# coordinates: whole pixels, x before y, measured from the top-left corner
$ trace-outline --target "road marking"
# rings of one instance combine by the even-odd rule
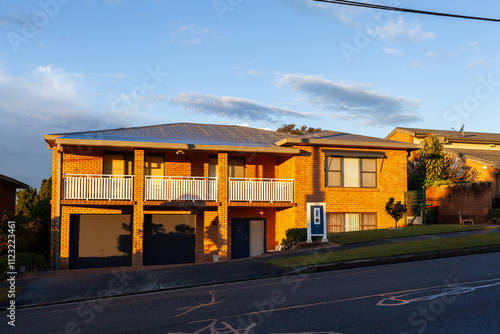
[[[384,294],[389,297],[383,299],[377,303],[377,306],[401,306],[409,304],[413,302],[418,302],[431,300],[443,297],[444,296],[455,295],[473,292],[479,289],[491,287],[500,285],[500,278],[464,283],[458,283],[446,285],[446,288],[443,292],[443,287],[435,287],[411,290],[403,293],[394,293]],[[418,294],[423,294],[423,296],[408,299],[408,297],[417,295]],[[476,285],[473,284],[483,284],[474,286]]]
[[[221,301],[215,302],[215,296],[214,291],[210,291],[209,293],[212,297],[211,301],[208,303],[202,304],[204,303],[200,303],[197,305],[193,306],[189,306],[177,309],[178,311],[185,310],[187,311],[174,316],[176,317],[181,316],[188,313],[200,308],[205,307],[212,305],[218,304],[223,302],[225,301]]]
[[[382,293],[348,298],[314,303],[291,306],[267,310],[263,310],[219,317],[189,322],[188,324],[193,324],[210,321],[216,321],[222,319],[227,319],[258,314],[270,313],[275,312],[319,306],[338,303],[372,298],[377,297],[386,297],[376,305],[381,306],[390,306],[392,305],[379,305],[383,300],[388,300],[392,297],[413,293],[425,291],[436,290],[445,288],[449,288],[451,286],[459,286],[463,289],[457,290],[455,294],[471,292],[479,288],[491,287],[500,285],[500,278],[495,279],[451,284],[417,289],[413,289],[386,293]],[[481,284],[487,282],[491,283],[475,287],[466,287],[466,284]],[[434,298],[438,298],[440,294],[433,294]],[[430,300],[428,298],[421,300]],[[392,306],[400,306],[399,304]],[[405,304],[401,303],[401,305],[407,305]]]

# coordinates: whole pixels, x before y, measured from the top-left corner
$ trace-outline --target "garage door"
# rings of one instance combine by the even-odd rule
[[[131,215],[70,215],[70,269],[93,268],[125,266],[131,266],[131,260],[132,243],[131,232]]]
[[[144,256],[143,261],[144,265],[159,265],[170,264],[195,263],[195,215],[145,215],[144,228]]]

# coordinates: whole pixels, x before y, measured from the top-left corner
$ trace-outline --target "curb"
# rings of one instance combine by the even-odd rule
[[[500,245],[495,245],[491,246],[485,246],[470,248],[433,252],[413,254],[378,258],[372,259],[356,260],[343,262],[339,262],[319,265],[314,265],[293,269],[283,275],[296,275],[331,271],[356,268],[382,265],[402,263],[416,261],[428,260],[462,256],[496,252],[500,252]]]

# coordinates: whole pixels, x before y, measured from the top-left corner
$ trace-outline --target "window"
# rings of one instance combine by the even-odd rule
[[[327,213],[327,232],[344,232],[364,230],[371,230],[377,228],[377,213]]]
[[[325,163],[325,186],[330,187],[356,187],[373,188],[377,187],[376,168],[376,159],[372,158],[358,158],[338,157],[326,156]]]
[[[229,157],[228,160],[228,173],[230,178],[245,178],[245,158],[243,157]]]
[[[209,159],[209,177],[218,177],[218,160],[217,156],[210,156]]]
[[[110,175],[133,175],[133,156],[130,154],[118,154],[112,153],[114,154],[104,154],[103,159],[103,174]]]
[[[164,163],[165,157],[162,155],[146,155],[144,161],[145,164],[144,175],[149,176],[164,176]]]

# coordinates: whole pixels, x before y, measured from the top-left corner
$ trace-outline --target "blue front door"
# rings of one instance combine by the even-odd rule
[[[324,227],[325,221],[324,223],[323,213],[324,207],[319,205],[317,206],[311,205],[310,209],[311,225],[311,235],[323,235],[324,231]]]
[[[236,259],[248,257],[250,256],[250,247],[249,224],[249,219],[232,219],[231,232],[231,259]]]

